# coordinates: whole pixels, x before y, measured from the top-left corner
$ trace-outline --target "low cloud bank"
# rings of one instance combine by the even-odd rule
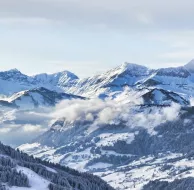
[[[92,126],[96,128],[108,124],[114,124],[118,125],[122,123],[125,123],[127,127],[133,128],[138,127],[143,127],[147,129],[150,134],[155,134],[154,128],[158,125],[167,121],[172,121],[178,119],[180,111],[180,105],[174,103],[169,107],[154,107],[140,108],[139,104],[135,104],[130,101],[127,103],[120,102],[113,100],[108,99],[104,101],[99,99],[92,99],[90,100],[66,100],[57,105],[55,109],[51,114],[53,118],[63,118],[69,123],[77,121],[87,121],[92,122]]]
[[[158,109],[153,107],[147,108],[141,108],[138,106],[142,101],[141,99],[137,99],[136,98],[134,102],[134,97],[128,96],[128,98],[121,98],[127,95],[123,93],[120,99],[111,100],[111,99],[102,100],[98,99],[82,100],[65,100],[59,103],[56,107],[52,108],[39,109],[30,111],[13,110],[1,111],[0,114],[0,137],[3,142],[10,145],[17,146],[23,143],[28,142],[47,130],[48,130],[52,123],[58,119],[64,118],[68,123],[72,123],[76,121],[87,121],[91,122],[91,128],[93,127],[95,129],[104,125],[109,124],[116,124],[125,123],[127,127],[133,128],[138,127],[143,127],[147,129],[150,134],[155,134],[154,127],[167,121],[172,121],[178,118],[180,109],[180,107],[178,104],[174,104],[170,107],[166,107]]]
[[[37,136],[49,129],[49,124],[51,119],[49,115],[48,114],[48,110],[44,109],[44,110],[25,111],[17,110],[4,110],[0,112],[0,138],[3,143],[11,145],[15,147],[26,142],[29,142]]]

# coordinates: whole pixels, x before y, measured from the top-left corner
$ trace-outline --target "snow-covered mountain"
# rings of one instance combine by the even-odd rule
[[[0,94],[5,95],[12,95],[13,93],[17,93],[17,92],[31,89],[40,87],[44,87],[51,90],[62,91],[62,86],[67,87],[71,84],[71,82],[77,79],[78,79],[78,77],[72,73],[68,71],[58,72],[60,73],[48,74],[40,74],[32,76],[28,76],[22,73],[16,69],[13,69],[8,71],[0,72]]]
[[[108,185],[104,181],[97,177],[90,174],[84,173],[79,173],[79,172],[69,168],[36,159],[25,154],[19,151],[17,151],[8,146],[6,146],[0,143],[0,189],[3,190],[37,190],[94,190],[113,190],[113,188]]]
[[[12,105],[21,109],[33,109],[39,107],[49,107],[54,106],[58,103],[63,100],[80,99],[84,99],[83,97],[70,94],[68,94],[60,92],[52,91],[42,87],[38,88],[22,91],[14,94],[10,97],[6,99],[9,104],[13,104]]]
[[[182,96],[187,99],[194,95],[194,73],[192,70],[194,64],[193,60],[186,65],[181,67],[163,68],[154,70],[140,65],[129,63],[125,63],[100,75],[88,78],[75,80],[73,84],[70,88],[66,87],[62,88],[67,92],[88,97],[96,97],[105,98],[109,96],[116,92],[123,92],[124,88],[127,87],[133,88],[134,90],[151,89],[155,88],[162,89],[169,91],[172,91]]]
[[[138,82],[151,75],[154,71],[147,68],[147,67],[131,63],[125,63],[100,75],[84,79],[77,80],[77,83],[70,88],[64,89],[68,92],[75,94],[79,94],[85,96],[93,96],[106,97],[109,93],[117,91],[123,91],[123,89],[127,86],[135,86]]]
[[[74,74],[68,71],[63,71],[61,72],[60,72],[52,74],[48,74],[44,73],[45,74],[40,74],[33,76],[33,83],[37,85],[38,84],[43,84],[48,85],[48,84],[55,87],[55,86],[60,88],[63,87],[69,87],[71,86],[73,81],[79,78]]]
[[[79,79],[76,75],[68,71],[65,71],[53,74],[40,74],[33,76],[28,76],[15,69],[3,72],[0,72],[0,94],[7,95],[11,95],[20,91],[29,90],[35,88],[43,87],[50,90],[62,92],[79,95],[87,97],[97,97],[104,98],[108,96],[115,92],[122,92],[126,86],[136,90],[146,88],[152,89],[153,88],[161,88],[165,90],[172,91],[176,93],[184,95],[188,97],[194,95],[194,73],[192,69],[194,66],[194,62],[193,60],[186,65],[181,67],[164,68],[153,70],[155,69],[150,69],[144,66],[126,62],[121,65],[102,74],[87,78],[83,79]]]

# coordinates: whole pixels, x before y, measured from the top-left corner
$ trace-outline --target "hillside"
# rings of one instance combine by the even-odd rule
[[[103,181],[99,178],[90,174],[85,173],[81,173],[70,168],[61,166],[58,164],[53,164],[48,162],[42,161],[39,159],[34,159],[33,157],[23,153],[17,150],[12,149],[11,147],[0,144],[0,190],[14,190],[16,189],[21,190],[25,189],[37,190],[89,190],[93,189],[96,190],[113,190],[113,188],[108,185]]]

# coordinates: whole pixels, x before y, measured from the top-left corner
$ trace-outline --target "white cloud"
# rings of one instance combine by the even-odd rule
[[[172,121],[178,118],[180,109],[182,107],[178,104],[174,103],[170,106],[172,107],[167,107],[163,109],[163,113],[165,118],[166,118],[167,121]]]
[[[36,110],[28,112],[28,111],[13,110],[11,111],[2,111],[0,115],[0,138],[4,143],[13,145],[14,146],[28,142],[35,138],[39,135],[50,128],[50,122],[52,119],[48,113],[48,109],[43,109],[45,110]],[[49,114],[51,112],[50,108],[49,110]]]
[[[43,132],[46,130],[44,129],[43,129],[41,125],[33,125],[27,124],[22,127],[22,128],[24,132],[29,132],[30,133],[35,132],[36,133]]]
[[[1,128],[0,131],[0,133],[7,133],[11,131],[11,129],[9,128]]]
[[[106,123],[111,123],[111,120],[112,122],[115,118],[117,114],[115,110],[110,107],[107,107],[105,108],[101,111],[99,113],[98,118],[99,116],[99,121],[103,123],[103,124]]]
[[[150,134],[155,134],[154,128],[158,125],[168,121],[172,121],[178,119],[180,110],[180,105],[176,104],[172,104],[170,107],[158,108],[150,108],[145,109],[134,106],[139,104],[133,104],[139,101],[134,101],[130,96],[131,101],[123,103],[117,100],[112,100],[108,99],[104,101],[98,99],[84,100],[63,101],[56,107],[55,111],[51,114],[53,118],[63,118],[69,123],[73,123],[77,121],[91,121],[91,126],[95,129],[99,127],[108,124],[114,124],[118,125],[119,124],[124,123],[130,128],[142,127],[147,129]]]
[[[7,24],[11,25],[14,24],[20,24],[24,25],[22,24],[33,25],[41,25],[41,26],[45,24],[49,24],[56,23],[51,20],[45,18],[31,17],[27,18],[23,17],[9,17],[1,18],[0,16],[0,24]]]
[[[183,59],[187,59],[189,56],[190,58],[194,57],[194,52],[193,54],[194,50],[194,48],[192,52],[192,50],[181,50],[183,51],[178,50],[180,51],[168,52],[162,55],[163,58],[168,59],[176,59],[180,60]]]
[[[192,98],[194,97],[190,98],[190,105],[193,106],[194,106],[194,98]]]

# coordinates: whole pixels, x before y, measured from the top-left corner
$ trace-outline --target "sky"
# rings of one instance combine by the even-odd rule
[[[68,70],[76,74],[81,78],[91,76],[102,72],[119,65],[125,62],[141,64],[153,68],[181,66],[185,64],[194,58],[194,13],[193,9],[194,5],[194,0],[165,0],[161,1],[151,0],[97,0],[18,0],[0,0],[0,70],[6,70],[16,68],[27,74],[32,75],[38,73],[52,73],[64,70]]]

